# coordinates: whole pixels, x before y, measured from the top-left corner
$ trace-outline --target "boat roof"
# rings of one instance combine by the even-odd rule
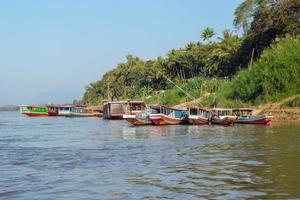
[[[152,104],[148,106],[153,109],[158,110],[163,107],[164,108],[172,110],[183,111],[188,111],[186,109],[182,109],[178,108],[170,107],[164,105],[156,104]]]
[[[20,105],[17,107],[45,107],[47,106],[39,105]]]
[[[188,109],[197,109],[209,112],[210,111],[212,110],[210,109],[205,107],[191,106],[192,107],[188,107]]]
[[[252,111],[255,109],[247,108],[234,108],[233,111]]]
[[[130,101],[110,101],[105,103],[110,104],[119,104],[134,103],[140,103],[145,104],[144,101],[132,100],[128,100]]]
[[[213,108],[210,110],[215,111],[232,111],[232,109],[226,108]]]
[[[71,105],[60,105],[57,107],[75,107],[77,106]]]

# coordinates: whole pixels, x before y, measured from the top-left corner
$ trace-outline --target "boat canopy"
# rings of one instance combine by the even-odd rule
[[[213,115],[220,116],[232,115],[232,111],[233,111],[232,109],[220,108],[214,108],[211,110]]]
[[[237,109],[233,109],[233,113],[238,116],[245,116],[252,115],[253,109],[249,108],[235,108]]]

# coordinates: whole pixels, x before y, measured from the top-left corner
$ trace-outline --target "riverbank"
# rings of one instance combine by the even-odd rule
[[[274,120],[272,121],[279,121],[277,122],[284,121],[299,121],[300,123],[300,107],[294,102],[298,102],[299,95],[294,95],[292,96],[284,99],[278,102],[267,103],[267,104],[256,106],[251,106],[250,108],[254,109],[253,114],[256,115],[265,115],[274,116]],[[185,109],[189,106],[201,106],[201,102],[202,98],[200,98],[189,102],[182,103],[174,106],[172,108]],[[290,105],[296,105],[296,107],[287,107]]]

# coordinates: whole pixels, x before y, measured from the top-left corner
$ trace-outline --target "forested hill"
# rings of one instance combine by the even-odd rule
[[[114,68],[105,74],[102,79],[87,86],[83,99],[85,103],[91,105],[98,104],[101,99],[135,99],[155,95],[158,91],[169,89],[174,87],[173,82],[182,86],[195,79],[204,81],[216,80],[227,80],[234,79],[237,72],[244,68],[251,67],[261,56],[263,51],[271,45],[274,41],[284,37],[295,38],[300,34],[300,0],[246,0],[238,6],[234,12],[235,18],[233,22],[237,29],[243,30],[243,35],[239,36],[230,30],[224,30],[221,34],[217,34],[217,40],[210,39],[216,34],[212,28],[207,27],[200,33],[198,42],[190,42],[186,46],[179,49],[172,49],[165,55],[152,60],[145,60],[129,54],[125,63],[120,63]],[[249,93],[237,89],[233,95],[238,96],[243,96],[243,101],[252,100]],[[254,76],[260,73],[266,73],[255,66],[256,71],[250,74]],[[195,86],[197,89],[197,82],[194,81]],[[290,49],[290,51],[295,51],[298,49]],[[241,80],[238,84],[245,83]],[[260,86],[250,85],[255,88]]]

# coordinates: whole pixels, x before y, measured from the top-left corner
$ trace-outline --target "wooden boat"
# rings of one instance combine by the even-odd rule
[[[138,114],[143,113],[145,108],[145,104],[144,101],[112,101],[104,103],[103,108],[103,117],[106,119],[123,119],[123,115],[130,114],[135,115],[133,114]]]
[[[154,108],[148,107],[150,108],[145,109],[145,111],[144,113],[136,114],[127,115],[123,115],[123,119],[127,120],[130,123],[137,126],[144,125],[149,125],[153,124],[152,120],[150,118],[150,114],[154,114],[159,112]]]
[[[187,122],[187,111],[185,110],[170,108],[163,106],[160,107],[160,112],[156,114],[150,114],[150,118],[155,125],[170,125],[183,124]]]
[[[102,117],[103,115],[103,107],[101,106],[89,106],[91,107],[86,107],[85,110],[85,112],[89,114],[90,115],[94,116],[95,117]]]
[[[67,115],[67,117],[99,117],[100,115],[101,114],[97,112],[97,113],[92,111],[91,109],[88,109],[84,106],[75,106],[77,107],[72,107],[70,111],[70,115]]]
[[[123,118],[129,122],[130,123],[136,126],[145,125],[149,125],[153,124],[151,120],[149,115],[144,113],[143,114],[127,115],[123,115]]]
[[[50,105],[47,106],[48,110],[48,115],[51,116],[58,116],[58,112],[59,108],[58,106]]]
[[[43,117],[48,116],[48,108],[43,106],[34,106],[26,105],[22,105],[18,107],[20,107],[20,113],[31,117]]]
[[[254,116],[252,115],[253,111],[253,109],[247,108],[239,108],[237,109],[233,109],[233,114],[237,116],[237,118],[236,123],[247,124],[267,124],[271,122],[273,118],[273,116],[266,116],[262,115],[258,116]]]
[[[58,111],[58,116],[70,116],[71,114],[71,109],[75,106],[71,105],[62,105],[64,106],[59,106]]]
[[[213,124],[225,125],[233,125],[235,122],[237,118],[237,117],[232,115],[232,109],[231,109],[216,108],[212,109],[212,116],[211,120]]]
[[[191,124],[195,125],[208,124],[210,119],[211,113],[211,111],[209,109],[197,107],[189,107],[188,110],[188,123]]]

